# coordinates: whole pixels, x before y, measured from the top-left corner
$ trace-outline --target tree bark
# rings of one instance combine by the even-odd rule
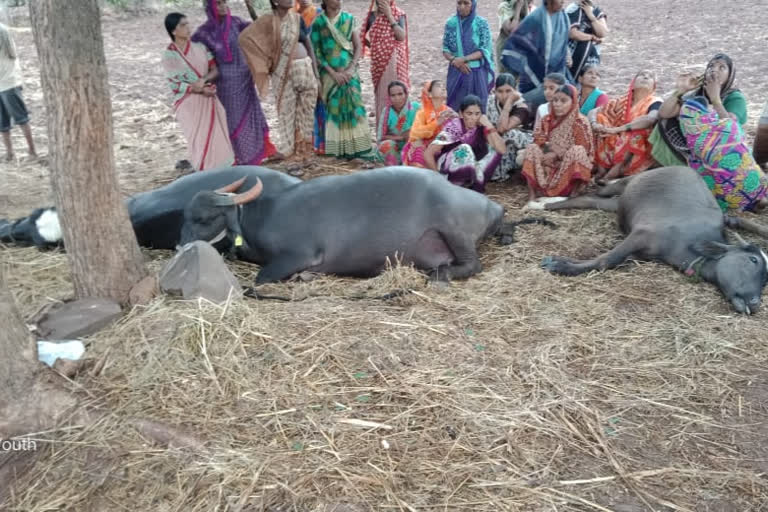
[[[146,276],[143,259],[119,189],[114,163],[112,114],[98,0],[33,0],[29,6],[35,41],[40,62],[42,88],[47,109],[49,144],[53,188],[64,241],[70,263],[76,296],[80,298],[89,296],[111,298],[124,303],[132,286]]]
[[[44,368],[37,360],[36,345],[19,313],[14,300],[6,285],[2,264],[0,264],[0,332],[0,439],[7,439],[15,436],[46,429],[55,425],[63,415],[73,410],[77,403],[74,397],[56,385],[48,377],[52,375],[39,371]]]

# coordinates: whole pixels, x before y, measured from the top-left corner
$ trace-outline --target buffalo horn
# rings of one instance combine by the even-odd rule
[[[740,234],[735,231],[732,231],[732,233],[736,239],[742,246],[746,246],[749,245],[740,235]]]
[[[241,187],[246,181],[246,177],[244,177],[226,186],[216,190],[216,192],[221,193],[232,193],[237,191],[237,189]]]
[[[233,206],[237,203],[234,202],[235,194],[229,193],[224,193],[218,192],[214,194],[214,206]]]
[[[248,203],[258,198],[262,192],[263,188],[263,185],[260,179],[257,178],[257,183],[252,187],[248,190],[242,193],[234,195],[232,198],[233,203],[237,205],[243,205]]]

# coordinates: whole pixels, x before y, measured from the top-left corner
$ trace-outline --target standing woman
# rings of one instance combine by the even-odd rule
[[[591,0],[578,0],[567,6],[565,11],[569,18],[571,24],[569,32],[569,46],[572,62],[570,70],[573,77],[579,77],[584,67],[590,64],[599,65],[601,57],[600,52],[601,43],[608,33],[607,16],[601,8],[595,6]]]
[[[457,14],[447,20],[444,31],[443,42],[443,55],[449,62],[447,82],[448,96],[448,104],[452,109],[457,110],[465,97],[469,95],[477,96],[480,100],[484,111],[489,93],[493,85],[495,75],[492,40],[489,25],[486,19],[477,15],[477,0],[457,0]]]
[[[226,111],[230,139],[235,152],[236,164],[241,165],[258,165],[266,158],[276,154],[276,149],[269,139],[269,128],[253,83],[251,72],[238,44],[239,34],[251,23],[231,14],[226,0],[205,0],[208,20],[196,30],[192,37],[192,41],[203,43],[214,56],[220,74],[217,84],[217,94]]]
[[[501,55],[507,40],[533,8],[533,0],[501,0],[498,9],[500,31],[495,44],[495,56],[497,69],[499,73],[508,73],[508,71],[501,61]]]
[[[311,156],[314,116],[317,97],[319,76],[308,31],[301,16],[293,10],[295,0],[271,0],[274,13],[264,15],[245,29],[239,37],[239,43],[248,63],[255,83],[262,97],[266,97],[268,90],[268,79],[272,78],[272,89],[276,102],[279,119],[280,152],[287,157],[295,155],[300,158]]]
[[[232,165],[234,161],[234,155],[228,134],[226,114],[223,106],[216,96],[216,88],[214,84],[219,74],[212,55],[203,44],[190,42],[191,31],[188,20],[183,14],[174,12],[167,15],[165,19],[165,27],[172,41],[167,48],[162,59],[168,82],[174,96],[174,109],[177,121],[181,127],[187,141],[190,161],[196,170],[203,170]]]
[[[594,158],[594,144],[592,132],[588,121],[579,111],[577,90],[567,83],[556,91],[550,103],[550,111],[537,125],[534,135],[534,141],[526,148],[523,166],[523,175],[528,183],[529,193],[529,204],[541,196],[555,197],[579,195],[590,181]]]
[[[430,144],[424,154],[428,167],[446,176],[450,182],[459,186],[467,187],[484,194],[486,184],[491,178],[499,164],[507,147],[493,125],[481,110],[482,102],[477,96],[470,95],[464,98],[460,106],[459,117],[446,122],[437,138]]]
[[[312,27],[311,38],[320,73],[320,112],[323,114],[316,119],[315,148],[319,153],[346,158],[373,158],[371,135],[362,98],[360,81],[357,69],[357,63],[362,50],[361,43],[354,16],[342,9],[342,0],[323,0],[323,13],[317,17]]]
[[[377,118],[377,126],[380,122],[380,114],[387,104],[389,97],[388,87],[391,82],[398,81],[410,88],[409,71],[409,51],[407,31],[407,21],[405,13],[397,7],[395,0],[372,0],[368,13],[364,30],[361,37],[364,47],[364,53],[369,50],[371,54],[371,74],[374,87],[375,111]]]
[[[502,53],[502,60],[506,68],[518,76],[520,90],[524,95],[527,104],[536,109],[545,102],[543,83],[545,76],[551,73],[561,73],[571,80],[568,68],[570,59],[568,48],[570,21],[563,9],[564,0],[543,0],[543,7],[537,9],[527,16],[508,40]]]
[[[320,7],[315,5],[314,4],[313,0],[297,0],[294,9],[297,13],[301,15],[308,30],[310,29],[315,19],[322,11]]]

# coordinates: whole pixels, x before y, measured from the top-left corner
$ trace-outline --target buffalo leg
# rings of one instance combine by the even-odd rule
[[[291,276],[308,268],[308,258],[301,255],[284,255],[280,254],[269,263],[261,268],[255,280],[255,285],[269,283],[278,282],[288,278]]]
[[[618,211],[618,198],[614,197],[581,196],[558,202],[549,203],[545,205],[545,210],[580,209],[595,209],[613,212]]]
[[[631,175],[630,177],[624,178],[610,182],[604,186],[597,188],[596,195],[600,197],[607,197],[620,196],[624,191],[632,178]]]
[[[557,274],[571,276],[579,275],[594,270],[604,270],[616,267],[642,248],[643,244],[639,236],[634,236],[630,236],[613,249],[592,260],[579,261],[555,256],[551,257],[546,257],[542,262],[542,267],[551,272]]]
[[[442,265],[432,270],[430,274],[430,279],[434,281],[449,281],[453,279],[465,279],[482,271],[482,266],[477,255],[476,248],[473,242],[465,237],[458,235],[447,235],[441,231],[441,235],[454,256],[454,263],[449,265]]]

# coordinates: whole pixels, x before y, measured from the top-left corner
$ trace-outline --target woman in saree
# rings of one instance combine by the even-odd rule
[[[585,66],[590,65],[599,65],[601,60],[600,49],[601,43],[608,33],[607,16],[601,8],[594,5],[593,0],[580,0],[572,2],[564,9],[569,18],[570,23],[569,38],[569,47],[572,63],[569,70],[574,78],[580,76]]]
[[[425,83],[421,95],[421,109],[417,112],[412,126],[410,130],[408,142],[403,148],[402,157],[403,165],[422,168],[426,168],[427,164],[424,158],[424,151],[441,131],[444,124],[449,120],[456,117],[456,113],[446,105],[447,93],[444,83],[438,80],[434,80]]]
[[[490,121],[481,111],[482,101],[478,96],[469,95],[461,102],[459,117],[446,122],[437,137],[428,147],[424,154],[428,167],[442,174],[453,184],[469,188],[484,194],[486,184],[490,179],[501,160],[502,155],[506,150],[505,144]]]
[[[396,0],[371,0],[370,6],[361,38],[364,48],[364,55],[369,49],[371,56],[371,74],[374,88],[375,110],[378,125],[382,121],[379,117],[389,99],[388,87],[391,82],[398,81],[410,88],[409,71],[409,51],[406,14],[397,6]]]
[[[744,133],[738,121],[720,103],[710,105],[706,96],[698,96],[684,101],[679,116],[682,133],[686,138],[690,153],[689,166],[698,172],[713,193],[723,212],[734,211],[753,211],[763,209],[768,201],[768,179],[755,161],[749,148],[746,143]]]
[[[276,149],[269,139],[268,125],[255,89],[250,69],[238,43],[238,36],[251,23],[231,14],[226,0],[206,0],[207,21],[193,34],[192,41],[203,43],[215,57],[220,76],[217,83],[217,94],[227,113],[229,135],[238,165],[257,165],[267,158],[277,154]]]
[[[501,0],[498,7],[498,14],[500,31],[495,44],[495,56],[497,69],[499,73],[510,73],[501,61],[501,55],[507,40],[510,36],[517,28],[524,18],[535,8],[533,0]]]
[[[213,57],[202,44],[190,42],[191,32],[187,18],[182,13],[169,13],[165,19],[165,27],[172,41],[167,48],[162,59],[168,82],[174,96],[174,109],[177,121],[181,127],[188,144],[189,159],[196,170],[204,170],[232,165],[234,161],[234,154],[228,135],[226,115],[224,108],[216,96],[216,87],[213,83],[219,75]]]
[[[570,79],[568,68],[569,54],[568,48],[570,21],[563,9],[564,0],[543,0],[543,7],[535,10],[527,16],[508,40],[502,53],[502,61],[507,69],[518,76],[519,90],[523,93],[527,103],[535,110],[545,101],[542,84],[545,76],[551,73],[561,73]]]
[[[526,148],[523,166],[523,175],[528,184],[529,194],[529,204],[534,203],[538,197],[573,197],[580,194],[590,181],[594,158],[594,140],[588,120],[579,112],[577,89],[568,83],[558,89],[550,103],[550,111],[537,125],[534,131],[534,141]]]
[[[314,4],[313,0],[296,0],[294,9],[303,19],[306,27],[310,29],[315,19],[323,11],[320,7]]]
[[[419,103],[409,100],[407,87],[403,82],[394,81],[389,84],[389,99],[388,104],[381,113],[377,132],[378,150],[385,163],[390,166],[402,165],[401,157],[402,151],[410,135],[410,130],[414,122],[417,113],[421,107]]]
[[[449,62],[447,82],[448,105],[456,111],[465,97],[471,95],[479,96],[484,111],[489,93],[492,88],[495,77],[492,41],[489,25],[486,19],[477,15],[477,0],[457,0],[457,14],[447,20],[444,30],[443,43],[443,55]]]
[[[593,110],[603,106],[608,103],[610,99],[607,94],[598,88],[601,77],[599,69],[596,64],[588,64],[582,68],[581,74],[578,78],[579,86],[579,99],[580,111],[583,115],[587,115]]]
[[[511,74],[504,73],[497,75],[494,92],[488,97],[487,114],[488,118],[495,126],[497,131],[505,143],[506,148],[500,164],[495,171],[490,181],[507,181],[511,174],[520,170],[521,166],[518,162],[518,155],[533,141],[529,132],[522,129],[534,118],[516,87],[516,80]]]
[[[361,86],[357,68],[357,63],[362,50],[361,43],[354,16],[342,9],[342,0],[323,0],[323,12],[315,21],[312,28],[311,38],[320,73],[320,116],[316,117],[315,148],[318,153],[345,158],[373,158],[371,135],[361,93]]]
[[[678,117],[684,100],[697,96],[705,96],[711,105],[720,105],[742,127],[746,124],[748,117],[746,98],[740,90],[734,87],[736,71],[732,59],[724,54],[717,54],[709,62],[703,75],[684,73],[677,77],[675,91],[665,99],[659,111],[659,122],[651,134],[650,141],[653,147],[652,156],[661,166],[670,166],[687,165],[690,155],[686,137],[682,134]]]
[[[271,13],[271,9],[272,11],[270,0],[245,0],[246,7],[252,20],[257,20],[261,16]]]
[[[591,111],[588,117],[591,123],[593,132],[597,138],[596,147],[596,161],[597,167],[596,182],[637,174],[648,169],[655,164],[651,154],[652,148],[648,139],[658,117],[658,110],[663,102],[656,94],[656,79],[653,71],[645,70],[638,73],[632,81],[626,94],[619,98],[612,100],[602,107]]]
[[[270,76],[277,107],[280,138],[279,150],[286,157],[306,158],[312,155],[313,149],[312,142],[314,117],[318,88],[318,73],[313,50],[303,18],[293,10],[295,0],[271,0],[274,8],[273,13],[264,15],[245,29],[239,37],[239,43],[248,63],[255,83],[262,97],[267,97]]]

